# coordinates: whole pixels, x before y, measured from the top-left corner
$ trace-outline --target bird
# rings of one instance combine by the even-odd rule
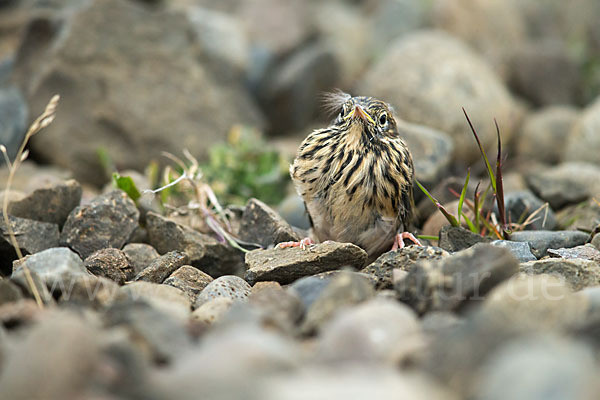
[[[278,244],[281,248],[310,245],[328,240],[353,243],[366,251],[371,262],[386,251],[404,247],[404,239],[409,239],[417,245],[421,245],[412,233],[406,232],[415,215],[413,191],[414,167],[411,154],[406,143],[400,135],[392,107],[383,101],[367,96],[351,96],[341,90],[325,95],[326,108],[338,114],[328,127],[315,130],[306,137],[299,147],[295,158],[290,167],[290,174],[296,190],[304,201],[311,226],[311,236],[296,242],[286,242]]]

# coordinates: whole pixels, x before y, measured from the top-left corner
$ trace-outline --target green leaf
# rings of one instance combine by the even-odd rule
[[[113,181],[116,187],[124,191],[136,204],[138,200],[141,196],[141,194],[137,188],[132,178],[128,176],[121,176],[116,172],[112,174]]]
[[[439,241],[439,236],[427,235],[417,235],[418,240],[419,239],[426,240]]]
[[[463,213],[463,216],[468,226],[470,231],[474,233],[478,234],[480,233],[474,223],[469,219],[467,215]]]
[[[459,199],[458,208],[458,222],[460,226],[460,224],[462,212],[463,204],[466,194],[469,181],[470,177],[470,167],[467,172],[467,174],[464,185],[461,192]]]
[[[419,181],[415,179],[415,182],[417,185],[423,192],[433,203],[440,211],[446,218],[449,223],[453,226],[458,226],[460,225],[455,217],[449,213],[441,203],[431,195]]]

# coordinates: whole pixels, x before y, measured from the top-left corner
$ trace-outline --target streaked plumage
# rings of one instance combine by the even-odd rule
[[[313,235],[318,241],[331,240],[354,243],[366,250],[371,259],[390,249],[397,232],[405,229],[411,220],[414,208],[412,185],[414,172],[412,158],[405,143],[398,133],[397,126],[389,106],[382,101],[369,97],[351,97],[341,92],[330,96],[329,100],[340,113],[328,128],[313,131],[303,142],[290,169],[291,176],[297,191],[304,200],[313,225]]]

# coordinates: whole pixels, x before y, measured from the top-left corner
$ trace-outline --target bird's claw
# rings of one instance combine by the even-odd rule
[[[422,245],[419,241],[412,233],[408,232],[401,232],[403,233],[398,233],[395,237],[395,239],[391,250],[396,250],[405,247],[404,240],[404,239],[408,239],[418,246],[422,246]]]
[[[293,241],[283,242],[279,243],[276,247],[283,249],[283,248],[294,247],[300,247],[304,250],[306,250],[306,247],[315,244],[311,237],[307,237],[299,241]]]

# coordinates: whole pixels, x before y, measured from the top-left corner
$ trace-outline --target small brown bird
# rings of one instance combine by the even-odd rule
[[[372,97],[353,97],[341,91],[327,95],[326,101],[329,108],[340,113],[328,128],[313,131],[300,146],[296,158],[290,168],[290,173],[297,191],[304,200],[312,226],[312,235],[319,241],[330,240],[353,243],[364,249],[372,260],[386,251],[404,246],[403,239],[407,238],[420,245],[413,235],[405,231],[414,213],[413,186],[414,169],[411,155],[404,140],[399,136],[397,125],[389,105]],[[281,247],[298,246],[313,243],[308,237],[301,242],[280,243]]]

